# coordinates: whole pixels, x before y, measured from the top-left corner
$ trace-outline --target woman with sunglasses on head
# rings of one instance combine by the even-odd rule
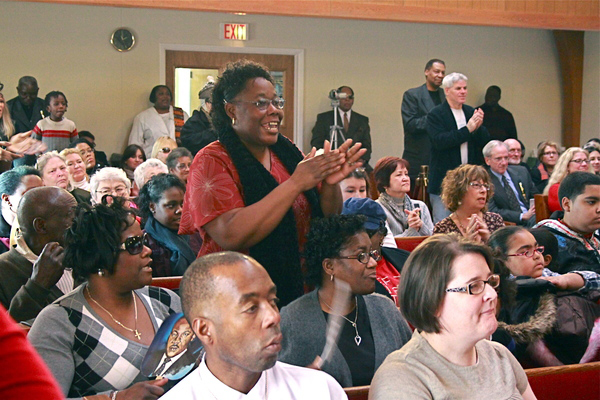
[[[248,60],[241,60],[227,65],[213,91],[212,121],[219,138],[198,152],[191,166],[180,229],[180,233],[189,234],[199,231],[204,240],[199,255],[225,250],[246,252],[264,266],[277,286],[282,305],[286,304],[304,293],[300,261],[300,254],[312,218],[341,212],[342,204],[339,182],[360,165],[359,158],[367,151],[358,144],[351,147],[351,139],[332,151],[328,142],[319,156],[314,149],[306,156],[288,139],[279,132],[283,117],[284,100],[276,92],[273,78],[264,66]]]
[[[178,147],[177,142],[173,139],[167,136],[163,136],[158,138],[154,144],[152,148],[151,157],[159,160],[166,164],[167,157],[172,151]]]
[[[350,285],[351,299],[341,312],[343,318],[340,339],[334,347],[332,358],[319,367],[332,376],[344,387],[369,385],[374,374],[388,354],[402,347],[410,339],[410,330],[406,322],[390,299],[378,294],[374,294],[377,275],[376,266],[381,256],[375,249],[365,227],[366,217],[361,215],[335,215],[312,222],[305,249],[307,276],[307,282],[318,287],[281,309],[282,350],[279,356],[280,361],[300,366],[319,365],[318,357],[322,352],[326,342],[326,326],[331,314],[335,312],[332,308],[336,280],[340,280]]]
[[[42,311],[36,319],[28,337],[55,377],[67,398],[81,398],[85,396],[87,400],[114,399],[157,399],[163,392],[162,387],[168,380],[149,381],[140,372],[141,363],[162,321],[171,314],[182,311],[179,297],[169,290],[148,286],[152,283],[151,250],[145,244],[145,236],[133,214],[123,207],[121,198],[111,198],[113,205],[98,204],[93,208],[81,205],[72,226],[67,232],[63,266],[72,268],[75,279],[84,282],[76,289]]]
[[[435,235],[427,239],[412,252],[403,269],[398,292],[401,312],[415,328],[411,340],[401,349],[389,355],[376,373],[370,388],[369,400],[404,399],[451,399],[484,398],[488,400],[521,399],[535,399],[524,371],[510,351],[500,344],[488,340],[497,328],[496,312],[497,294],[495,290],[500,282],[499,276],[493,273],[494,260],[488,247],[463,239],[456,235]]]
[[[490,233],[504,226],[504,221],[499,214],[487,211],[487,204],[493,194],[493,190],[488,173],[483,167],[479,166],[466,164],[448,172],[442,183],[442,202],[453,213],[435,225],[433,233],[456,233],[476,242],[485,243],[489,239]]]
[[[588,159],[589,155],[588,151],[578,147],[571,147],[564,152],[559,158],[556,164],[554,171],[549,179],[543,194],[548,195],[548,206],[550,213],[557,211],[561,211],[562,207],[558,198],[558,192],[560,184],[565,177],[570,174],[577,171],[594,173]]]
[[[548,181],[553,172],[560,154],[559,150],[559,146],[556,142],[550,141],[544,141],[538,144],[537,153],[537,162],[535,166],[531,168],[530,173],[531,171],[532,181],[540,193],[544,191],[548,183]]]

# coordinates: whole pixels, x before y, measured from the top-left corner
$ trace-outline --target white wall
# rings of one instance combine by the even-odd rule
[[[458,71],[470,77],[468,105],[481,105],[486,87],[495,83],[503,89],[502,105],[514,113],[519,134],[529,150],[544,138],[560,141],[561,122],[560,73],[551,31],[539,30],[282,17],[249,15],[239,16],[226,14],[12,2],[0,2],[1,65],[0,79],[5,85],[5,96],[10,99],[17,94],[14,88],[19,77],[28,74],[38,78],[41,95],[58,88],[66,93],[70,106],[67,116],[76,122],[78,128],[90,130],[96,135],[99,147],[108,152],[120,152],[126,143],[132,120],[137,113],[149,106],[147,99],[150,89],[160,82],[160,44],[175,44],[211,46],[240,46],[218,39],[219,24],[223,22],[243,22],[251,24],[250,39],[243,47],[304,49],[303,149],[308,147],[310,132],[318,113],[329,109],[328,91],[343,84],[352,86],[356,93],[355,110],[370,117],[375,160],[385,155],[402,155],[403,133],[400,112],[400,105],[403,91],[424,83],[423,68],[426,61],[433,57],[445,59],[449,72]],[[583,126],[585,130],[598,132],[599,82],[599,33],[586,34],[586,52]],[[117,53],[108,42],[111,32],[119,26],[131,27],[136,34],[138,43],[130,53]]]

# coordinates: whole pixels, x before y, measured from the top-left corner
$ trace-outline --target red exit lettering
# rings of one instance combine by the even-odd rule
[[[247,40],[247,24],[238,24],[224,23],[224,39],[233,40]]]

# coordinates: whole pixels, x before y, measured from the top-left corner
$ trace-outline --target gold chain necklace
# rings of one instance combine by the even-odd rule
[[[92,297],[91,293],[87,285],[86,288],[88,295],[92,301],[110,316],[112,320],[124,329],[133,333],[137,340],[141,340],[141,333],[137,329],[137,321],[138,317],[137,306],[137,302],[136,302],[134,293],[132,290],[132,296],[134,304],[134,311],[135,325],[134,329],[129,328],[113,317],[113,315]]]

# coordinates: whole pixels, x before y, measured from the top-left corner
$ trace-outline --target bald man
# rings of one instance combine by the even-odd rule
[[[263,399],[308,399],[313,400],[348,399],[340,385],[330,376],[323,372],[277,362],[277,356],[281,349],[280,315],[277,306],[276,287],[264,268],[254,259],[236,252],[222,252],[202,256],[189,266],[182,280],[180,291],[184,313],[194,332],[204,346],[206,353],[199,367],[161,398],[165,400],[186,399],[217,399],[221,400],[242,398]]]
[[[62,265],[64,255],[62,245],[65,232],[72,224],[77,203],[74,197],[66,190],[56,187],[40,187],[29,190],[22,198],[17,209],[17,219],[20,225],[20,230],[17,234],[17,246],[0,256],[0,302],[8,309],[11,316],[17,321],[26,321],[35,317],[47,305],[73,289],[73,278],[70,270],[65,271]]]

